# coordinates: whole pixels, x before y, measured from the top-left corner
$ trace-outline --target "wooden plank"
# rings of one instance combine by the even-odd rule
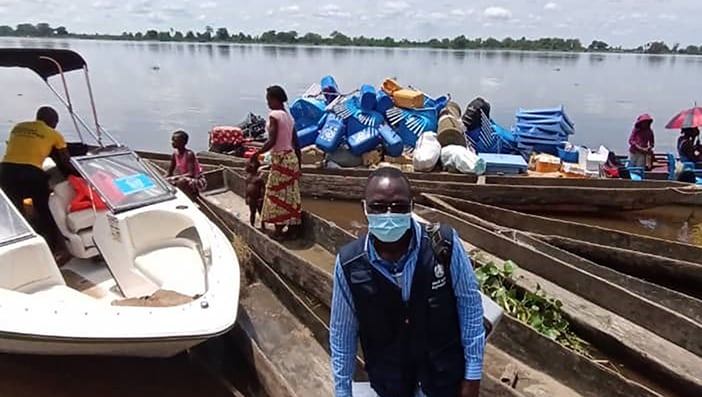
[[[698,324],[702,324],[702,301],[676,291],[617,271],[591,261],[565,250],[560,249],[543,241],[541,236],[537,236],[520,233],[516,233],[512,236],[518,241],[525,244],[542,253],[570,264],[589,273],[605,279],[627,290],[689,318]]]
[[[702,247],[694,245],[682,243],[620,231],[603,227],[582,224],[577,222],[559,220],[520,212],[467,200],[432,194],[424,194],[425,198],[429,204],[453,215],[460,217],[462,212],[468,213],[480,219],[511,228],[546,235],[556,235],[584,241],[662,256],[690,262],[702,264]]]
[[[550,244],[569,251],[583,257],[633,276],[641,278],[670,288],[702,300],[702,265],[673,259],[662,256],[652,255],[629,250],[581,241],[558,236],[543,236],[542,239]]]

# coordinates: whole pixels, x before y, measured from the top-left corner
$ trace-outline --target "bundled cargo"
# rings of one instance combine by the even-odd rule
[[[415,150],[413,154],[413,161],[412,163],[415,171],[419,171],[428,172],[434,170],[441,156],[441,151],[442,147],[437,138],[436,133],[430,132],[425,132],[419,139]]]
[[[459,106],[453,102],[449,102],[441,113],[438,122],[438,141],[442,146],[457,145],[466,146],[467,144],[463,125],[460,121],[461,115]]]
[[[463,146],[455,145],[449,145],[441,149],[441,161],[444,169],[450,172],[465,173],[474,173],[479,175],[485,173],[485,161],[478,156],[475,152]]]
[[[339,91],[338,86],[333,76],[329,75],[322,78],[320,86],[321,86],[321,90],[324,95],[326,104],[329,104],[336,99],[340,95]]]
[[[519,109],[516,114],[516,124],[512,130],[517,139],[517,147],[524,156],[528,157],[534,152],[542,152],[554,155],[558,155],[558,148],[562,148],[564,143],[568,141],[569,136],[574,134],[574,125],[566,114],[562,105],[556,108],[548,109],[529,110]]]
[[[295,128],[298,130],[302,130],[313,125],[318,125],[325,112],[326,106],[324,101],[319,99],[303,97],[295,100],[290,106],[290,112],[295,121]]]

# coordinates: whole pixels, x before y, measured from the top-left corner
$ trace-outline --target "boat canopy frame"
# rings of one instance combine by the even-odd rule
[[[81,55],[70,49],[17,48],[0,48],[0,67],[17,67],[29,69],[36,73],[46,84],[63,105],[67,108],[79,137],[82,143],[85,143],[80,127],[81,125],[97,143],[100,148],[108,146],[122,146],[110,133],[101,126],[99,122],[87,64]],[[64,73],[83,69],[94,122],[94,130],[75,112]],[[58,75],[60,77],[64,93],[63,97],[49,81],[49,78]],[[103,135],[111,142],[107,146],[103,142]]]

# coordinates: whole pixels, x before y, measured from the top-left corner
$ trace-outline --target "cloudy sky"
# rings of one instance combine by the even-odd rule
[[[586,44],[593,39],[602,39],[614,45],[634,46],[653,40],[664,40],[670,43],[702,45],[702,2],[698,0],[476,0],[472,1],[418,0],[203,0],[0,0],[0,24],[14,25],[24,22],[48,22],[55,26],[64,25],[71,31],[116,33],[149,29],[202,30],[205,25],[228,28],[232,32],[242,31],[255,34],[268,30],[294,30],[301,32],[313,31],[325,34],[338,30],[350,35],[406,37],[412,39],[425,39],[433,37],[454,37],[462,33],[469,37],[532,37],[553,36],[581,38]]]

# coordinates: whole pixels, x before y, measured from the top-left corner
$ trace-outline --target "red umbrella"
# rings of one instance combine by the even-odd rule
[[[702,126],[702,107],[696,106],[695,107],[682,111],[675,116],[670,120],[666,126],[667,129],[674,129],[691,128],[698,127]]]

